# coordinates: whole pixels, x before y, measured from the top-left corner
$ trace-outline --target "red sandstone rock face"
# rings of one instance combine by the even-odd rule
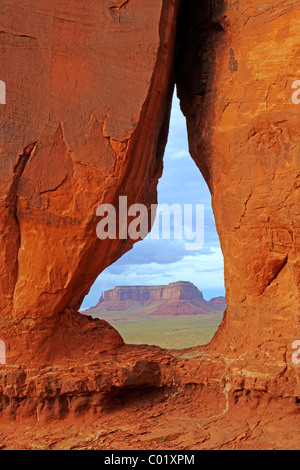
[[[210,305],[217,310],[224,311],[227,307],[227,303],[225,298],[221,296],[222,297],[218,297],[210,299],[209,302]]]
[[[258,362],[266,363],[266,368],[282,364],[294,385],[296,394],[296,369],[291,362],[292,342],[300,337],[299,287],[300,283],[299,230],[300,226],[299,207],[299,168],[300,164],[299,127],[299,108],[292,103],[292,82],[299,78],[300,47],[299,42],[300,4],[295,0],[273,2],[262,5],[258,0],[226,2],[216,0],[203,5],[191,0],[181,24],[178,46],[177,77],[182,109],[187,118],[191,154],[205,177],[211,191],[216,222],[224,256],[228,308],[222,324],[210,347],[231,354],[246,355],[249,368],[258,368]]]
[[[1,449],[44,449],[46,442],[53,449],[95,449],[108,450],[131,449],[172,449],[176,450],[219,449],[299,449],[299,408],[288,394],[287,385],[284,375],[278,378],[270,367],[267,376],[263,373],[242,375],[239,362],[226,361],[220,354],[207,353],[204,347],[178,351],[165,351],[158,347],[125,345],[117,350],[100,354],[96,362],[73,363],[66,366],[50,366],[39,370],[32,368],[0,368],[1,413],[0,418],[1,425],[0,444]],[[281,395],[284,388],[287,396]]]
[[[118,312],[126,311],[124,317],[134,311],[137,311],[138,316],[147,315],[174,316],[195,315],[208,314],[218,312],[223,312],[226,308],[226,302],[225,298],[221,297],[217,300],[207,302],[196,286],[189,282],[184,282],[180,281],[164,286],[120,286],[104,292],[96,306],[89,309],[84,312],[94,316],[110,319],[105,315],[111,311]]]
[[[0,365],[1,448],[28,448],[36,438],[38,447],[49,436],[57,448],[160,448],[163,436],[165,448],[206,448],[299,448],[299,369],[291,364],[290,342],[299,338],[299,118],[298,109],[290,101],[290,82],[298,78],[300,8],[295,0],[277,0],[270,5],[255,0],[186,2],[181,14],[183,23],[178,40],[177,78],[182,105],[188,121],[191,153],[206,178],[213,195],[213,205],[224,254],[228,307],[224,323],[210,346],[169,353],[158,348],[121,346],[122,340],[110,326],[75,313],[96,275],[129,247],[125,244],[99,242],[95,237],[95,209],[101,201],[114,202],[119,194],[128,194],[132,200],[155,201],[155,186],[159,175],[172,86],[171,74],[176,8],[172,2],[132,0],[117,7],[113,2],[53,1],[48,2],[25,0],[17,7],[8,0],[1,7],[1,63],[5,63],[1,78],[8,85],[7,105],[1,108],[0,244],[1,268],[0,288],[1,336],[8,345],[8,366]],[[12,363],[27,361],[31,367],[11,367]],[[70,364],[57,365],[71,358]]]
[[[172,72],[178,3],[165,0],[117,2],[111,0],[92,2],[69,0],[65,2],[27,0],[17,7],[11,0],[1,6],[0,32],[1,36],[0,59],[5,66],[0,70],[7,89],[7,104],[1,107],[0,144],[1,163],[0,200],[1,207],[0,232],[1,275],[0,282],[0,336],[7,344],[7,359],[9,363],[26,360],[42,360],[48,356],[45,345],[58,327],[66,328],[66,337],[72,328],[71,314],[76,312],[99,273],[133,245],[128,241],[100,241],[96,235],[96,210],[100,203],[116,203],[119,195],[128,195],[128,203],[156,203],[156,185],[162,170],[162,157],[166,141],[173,86]],[[114,339],[110,333],[110,347],[114,348],[123,342],[116,332]],[[107,325],[103,325],[98,346],[100,350]]]

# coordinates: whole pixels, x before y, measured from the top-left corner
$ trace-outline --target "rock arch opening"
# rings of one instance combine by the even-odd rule
[[[84,312],[98,318],[105,319],[120,332],[126,343],[153,344],[168,348],[181,348],[208,343],[220,324],[226,306],[224,284],[224,274],[223,257],[211,207],[211,195],[204,179],[189,153],[185,118],[180,109],[180,104],[175,92],[173,99],[168,142],[164,157],[164,169],[158,184],[158,200],[159,208],[152,230],[145,239],[137,242],[130,251],[102,272],[91,289],[82,306]],[[202,212],[198,208],[203,210],[203,219],[198,215]],[[177,228],[182,221],[183,227]]]

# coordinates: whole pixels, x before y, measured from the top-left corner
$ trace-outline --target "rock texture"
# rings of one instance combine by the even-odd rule
[[[299,449],[299,406],[289,396],[282,397],[282,387],[286,387],[284,377],[278,378],[275,370],[268,369],[268,374],[252,374],[242,375],[239,362],[232,363],[218,354],[209,353],[203,348],[168,352],[156,347],[126,345],[114,351],[102,353],[96,361],[81,363],[74,362],[67,367],[50,366],[41,370],[14,368],[7,370],[0,376],[1,416],[0,449],[86,449],[111,450],[126,449],[137,450],[174,449],[175,451],[205,449]]]
[[[218,312],[223,312],[226,308],[226,300],[222,297],[207,302],[197,287],[190,282],[179,281],[165,286],[119,286],[115,288],[104,292],[96,306],[85,311],[85,313],[105,319],[108,312],[137,311],[138,315],[181,316],[190,315],[203,315]]]
[[[44,447],[46,438],[53,448],[155,449],[299,448],[300,366],[292,363],[292,342],[300,339],[299,283],[300,279],[299,230],[299,108],[291,102],[293,80],[300,80],[299,49],[300,6],[297,0],[277,0],[268,3],[257,0],[191,0],[182,2],[176,48],[176,78],[183,111],[187,118],[191,153],[209,186],[224,256],[228,308],[223,323],[210,345],[178,352],[147,346],[126,346],[109,324],[80,315],[76,312],[98,273],[131,247],[127,241],[101,242],[96,238],[96,207],[102,202],[116,202],[119,195],[128,195],[130,202],[156,202],[156,184],[162,168],[162,155],[166,139],[173,83],[174,43],[179,2],[172,0],[87,1],[25,0],[20,5],[8,0],[1,5],[0,36],[1,79],[7,86],[6,105],[1,105],[0,146],[0,248],[1,266],[0,289],[0,338],[7,346],[7,365],[0,365],[0,448]]]
[[[0,254],[1,260],[0,297],[0,338],[6,342],[8,364],[48,360],[49,352],[45,346],[55,346],[55,330],[64,329],[67,337],[76,323],[73,318],[94,281],[101,271],[132,246],[130,240],[100,241],[96,235],[96,209],[102,203],[116,203],[120,195],[128,195],[128,203],[156,203],[156,185],[162,170],[162,158],[167,136],[173,85],[173,65],[178,3],[165,0],[117,2],[110,0],[100,2],[69,0],[63,4],[57,0],[43,1],[27,0],[19,7],[9,0],[1,8],[0,31],[0,60],[5,66],[1,72],[1,78],[6,84],[7,104],[1,107],[0,146],[0,206]],[[117,347],[123,342],[116,332],[113,340],[110,328],[110,348]],[[107,325],[103,324],[103,333],[99,337],[98,346],[101,351]],[[88,340],[88,334],[75,349],[80,350]],[[87,321],[86,328],[91,328],[91,322]],[[101,323],[95,322],[95,330]]]

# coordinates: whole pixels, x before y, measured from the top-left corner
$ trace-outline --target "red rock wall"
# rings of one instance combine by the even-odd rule
[[[226,308],[226,301],[224,296],[209,302],[204,299],[202,294],[195,285],[190,282],[179,281],[163,286],[119,286],[104,292],[96,306],[88,309],[83,313],[99,318],[105,318],[110,322],[112,319],[110,312],[122,312],[122,318],[125,319],[135,311],[135,315],[141,316],[158,315],[162,316],[205,315],[219,312],[223,313]]]
[[[225,274],[228,308],[222,326],[211,344],[211,349],[245,356],[254,368],[259,360],[270,366],[276,365],[291,368],[291,343],[300,336],[300,310],[299,295],[300,273],[299,240],[299,168],[300,164],[299,127],[299,108],[292,103],[292,82],[300,77],[300,45],[299,41],[300,3],[292,0],[263,3],[257,0],[221,1],[207,2],[190,1],[182,18],[179,35],[177,57],[177,79],[182,108],[187,118],[190,149],[192,156],[206,179],[212,194],[213,207],[225,261]]]
[[[68,323],[66,310],[75,313],[99,273],[133,245],[129,241],[101,242],[96,235],[96,208],[102,203],[117,203],[119,195],[129,195],[128,203],[156,203],[156,185],[162,170],[162,158],[167,135],[173,85],[173,64],[178,2],[165,0],[118,2],[107,0],[102,2],[69,0],[65,2],[25,0],[19,7],[9,0],[1,8],[0,30],[1,34],[0,61],[6,66],[1,69],[1,78],[7,86],[7,104],[1,107],[0,141],[1,167],[0,198],[1,209],[0,232],[1,277],[0,284],[0,336],[8,343],[8,359],[13,362],[24,348],[30,357],[40,355],[30,351],[29,343],[43,342],[43,338],[51,336],[61,323]],[[20,345],[20,331],[25,338],[29,328],[31,337]],[[12,319],[16,322],[12,330]]]

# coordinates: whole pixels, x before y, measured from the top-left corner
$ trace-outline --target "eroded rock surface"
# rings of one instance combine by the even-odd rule
[[[109,312],[124,312],[124,318],[131,312],[136,311],[138,315],[178,316],[191,315],[204,315],[219,312],[223,312],[226,308],[226,301],[224,297],[213,299],[209,302],[204,299],[201,291],[193,284],[189,282],[178,281],[167,285],[159,286],[119,286],[104,292],[95,306],[85,311],[85,313],[97,317],[109,319]]]
[[[94,281],[101,271],[132,246],[130,240],[100,241],[96,235],[96,209],[102,203],[117,203],[119,195],[128,196],[128,203],[156,203],[156,185],[162,170],[162,158],[167,135],[173,85],[173,63],[178,3],[166,0],[118,2],[107,0],[99,2],[69,0],[63,4],[57,0],[41,1],[27,0],[18,6],[10,0],[1,6],[0,33],[0,58],[4,65],[0,73],[7,90],[7,104],[1,108],[0,145],[1,161],[0,202],[1,206],[0,235],[1,274],[0,283],[0,338],[7,342],[7,363],[49,360],[46,344],[55,343],[54,330],[63,328],[67,338],[73,327],[72,313],[76,313]],[[112,349],[123,343],[120,336],[110,330],[108,343]],[[107,325],[103,324],[98,346],[101,351]],[[79,350],[91,339],[88,333],[75,350]],[[92,322],[87,322],[88,331]]]
[[[299,407],[291,397],[283,396],[282,390],[286,387],[284,374],[278,378],[276,369],[269,369],[268,373],[241,375],[241,363],[235,361],[234,366],[221,355],[208,353],[205,348],[195,348],[179,351],[165,351],[158,347],[125,345],[117,350],[101,354],[96,361],[79,364],[75,362],[67,367],[53,366],[39,370],[12,368],[0,376],[1,416],[0,449],[79,449],[96,449],[100,450],[135,449],[147,450],[162,449],[186,450],[211,449],[299,449]]]

